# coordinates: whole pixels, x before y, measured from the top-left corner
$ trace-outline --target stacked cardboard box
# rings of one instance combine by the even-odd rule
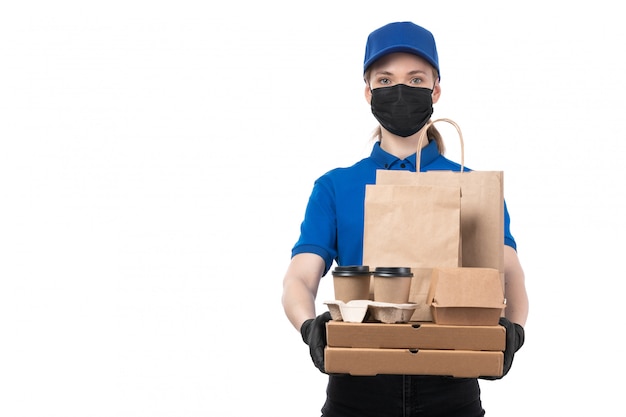
[[[327,373],[345,373],[355,375],[397,374],[432,375],[442,375],[458,377],[501,376],[503,369],[503,354],[506,338],[506,330],[497,323],[505,305],[499,270],[486,268],[435,268],[428,297],[434,320],[430,322],[388,323],[349,323],[331,320],[327,325],[327,347],[325,353],[325,364]]]

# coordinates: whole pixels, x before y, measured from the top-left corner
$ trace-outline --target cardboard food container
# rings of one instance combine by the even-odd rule
[[[439,324],[473,326],[478,325],[497,325],[506,305],[503,287],[499,271],[491,268],[465,267],[452,267],[448,268],[433,268],[429,292],[427,299],[430,305],[434,323]]]
[[[416,322],[391,324],[381,323],[353,323],[331,320],[326,324],[327,342],[328,347],[397,349],[471,350],[482,351],[504,351],[506,342],[506,330],[502,325],[491,326],[474,326],[440,325],[430,322],[420,323]]]
[[[358,376],[369,376],[381,374],[434,375],[449,376],[463,378],[475,378],[481,376],[501,376],[503,371],[503,352],[491,351],[453,350],[401,349],[344,348],[335,347],[326,347],[325,352],[325,370],[329,373],[348,374]]]
[[[374,323],[350,323],[331,320],[326,325],[328,346],[325,350],[325,370],[330,373],[344,373],[354,375],[399,374],[412,375],[440,375],[458,377],[501,376],[503,367],[503,352],[506,342],[506,329],[501,325],[489,326],[440,325],[432,322],[413,322],[396,324]]]

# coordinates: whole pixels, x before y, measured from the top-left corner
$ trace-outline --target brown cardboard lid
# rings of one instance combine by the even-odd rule
[[[438,307],[467,307],[502,308],[506,305],[500,275],[498,270],[490,268],[459,267],[457,268],[434,268],[433,270],[428,299],[430,303]]]

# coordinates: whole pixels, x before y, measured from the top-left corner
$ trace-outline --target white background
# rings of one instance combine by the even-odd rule
[[[318,416],[324,397],[325,377],[312,365],[307,348],[285,318],[280,303],[282,279],[314,179],[332,167],[350,165],[370,152],[370,134],[376,124],[363,97],[362,62],[368,32],[391,21],[411,20],[434,31],[439,47],[443,94],[433,116],[453,118],[464,129],[466,165],[477,170],[504,170],[506,197],[531,300],[526,343],[505,380],[483,383],[483,403],[490,416],[565,415],[624,415],[621,384],[610,381],[626,371],[618,336],[623,325],[624,190],[625,28],[616,2],[378,1],[153,2],[128,0],[107,2],[43,1],[4,2],[0,17],[0,416],[33,416]],[[458,158],[457,136],[446,130],[450,158]],[[319,301],[331,298],[331,279],[323,280]]]

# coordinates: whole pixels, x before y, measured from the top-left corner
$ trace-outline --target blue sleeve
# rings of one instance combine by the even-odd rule
[[[325,261],[325,268],[324,275],[328,272],[337,256],[337,223],[335,197],[332,184],[323,177],[320,177],[315,183],[305,211],[305,216],[300,229],[300,236],[292,250],[292,257],[301,253],[313,253],[319,255]]]
[[[506,200],[504,203],[504,244],[513,248],[513,249],[517,250],[516,242],[510,231],[510,218],[506,204]]]

